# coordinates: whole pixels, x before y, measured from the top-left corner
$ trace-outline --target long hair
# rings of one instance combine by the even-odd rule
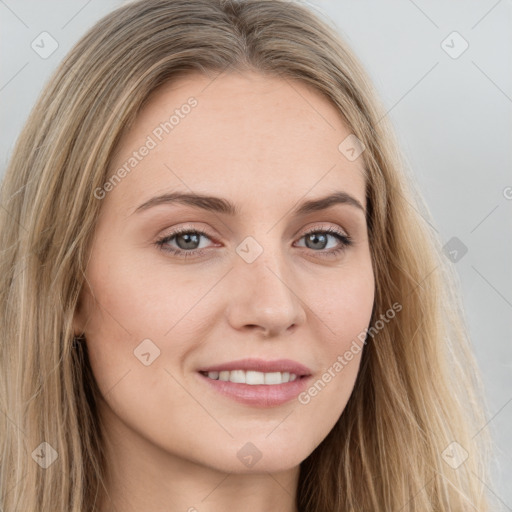
[[[145,0],[126,4],[106,16],[88,31],[62,61],[36,103],[16,143],[2,184],[0,216],[1,257],[0,262],[0,501],[3,512],[87,512],[94,510],[97,497],[104,484],[105,453],[96,406],[99,392],[91,371],[86,346],[74,351],[72,319],[83,283],[93,234],[101,203],[94,194],[109,178],[111,160],[118,143],[154,90],[182,74],[251,71],[312,86],[332,102],[351,131],[364,145],[363,159],[366,175],[367,223],[376,288],[371,325],[381,321],[382,326],[367,337],[354,390],[341,416],[327,437],[301,464],[297,500],[300,512],[487,511],[489,506],[485,490],[491,442],[484,428],[488,414],[480,376],[472,351],[461,302],[459,280],[430,226],[432,218],[411,176],[384,109],[364,69],[332,24],[300,4],[283,0]],[[383,316],[395,302],[402,306],[394,319],[383,322]]]

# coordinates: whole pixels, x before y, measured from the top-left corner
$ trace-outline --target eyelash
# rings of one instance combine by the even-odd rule
[[[167,248],[163,246],[176,237],[185,234],[197,234],[210,239],[212,238],[205,232],[199,229],[180,228],[170,234],[159,239],[154,243],[159,249],[163,251],[184,259],[191,257],[200,257],[206,249],[199,249],[185,250],[173,248]],[[311,234],[317,234],[319,233],[332,235],[339,240],[340,244],[338,248],[325,251],[314,251],[324,255],[321,257],[334,257],[345,250],[353,244],[353,241],[351,237],[334,228],[320,229],[316,228],[307,232],[302,235],[301,239]]]

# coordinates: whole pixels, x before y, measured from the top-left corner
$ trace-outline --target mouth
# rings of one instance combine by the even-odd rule
[[[311,371],[306,367],[294,361],[288,360],[265,361],[258,359],[246,359],[198,370],[201,381],[205,382],[211,389],[240,403],[258,407],[274,407],[293,400],[306,387],[312,376]]]

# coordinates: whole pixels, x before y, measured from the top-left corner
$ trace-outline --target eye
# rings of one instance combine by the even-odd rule
[[[332,257],[337,255],[353,244],[353,242],[350,236],[334,228],[322,229],[314,228],[302,236],[305,240],[305,247],[313,249],[320,249],[323,256],[328,257]],[[334,238],[338,242],[336,246],[327,251],[325,251],[329,238]],[[314,252],[320,252],[315,250]]]
[[[199,229],[181,228],[163,237],[156,241],[156,245],[162,250],[181,257],[186,258],[190,256],[200,256],[203,252],[203,248],[199,248],[201,236],[202,237],[210,239],[207,233]],[[174,240],[178,247],[169,246],[169,243]]]
[[[205,247],[200,247],[201,243],[201,238],[212,239],[206,232],[199,229],[180,228],[156,241],[155,244],[162,250],[171,254],[182,258],[195,257],[199,257],[203,254]],[[351,237],[347,234],[334,228],[322,229],[316,228],[305,233],[300,239],[305,239],[306,247],[312,250],[319,253],[324,257],[330,257],[335,256],[342,251],[353,244]],[[337,240],[337,246],[326,251],[325,249],[328,244],[329,238]],[[172,246],[170,242],[174,242],[177,246]]]

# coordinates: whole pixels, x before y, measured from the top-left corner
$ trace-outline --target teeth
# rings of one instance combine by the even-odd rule
[[[246,379],[245,372],[241,370],[230,371],[229,379],[231,382],[240,383],[245,383]]]
[[[265,384],[265,374],[261,372],[253,371],[247,371],[246,374],[246,383],[252,385],[258,385]],[[232,376],[233,372],[231,372]]]
[[[230,372],[228,371],[223,371],[219,372],[219,380],[225,381],[229,381],[230,379]]]
[[[264,383],[267,384],[280,384],[282,381],[282,377],[280,372],[273,372],[271,373],[265,373],[264,376]]]
[[[291,382],[297,379],[297,375],[289,372],[272,372],[266,373],[255,371],[234,370],[232,371],[214,371],[208,372],[208,377],[214,380],[229,381],[235,383],[243,383],[251,385],[274,385]]]

